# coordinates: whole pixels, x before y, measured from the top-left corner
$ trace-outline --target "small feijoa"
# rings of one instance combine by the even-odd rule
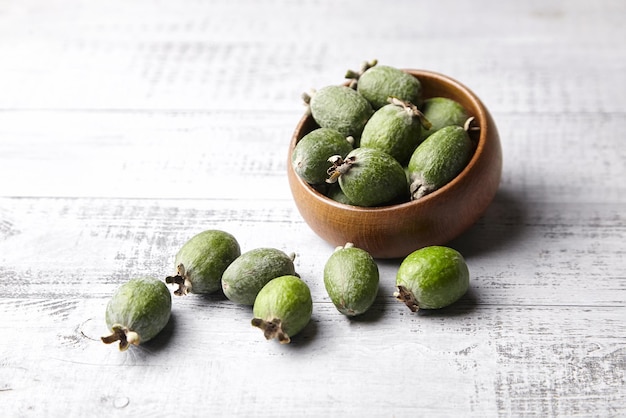
[[[120,286],[113,294],[106,307],[105,320],[111,334],[101,338],[104,343],[109,344],[119,341],[119,350],[124,351],[131,345],[138,345],[148,341],[156,336],[168,323],[171,313],[171,295],[166,285],[161,281],[155,278],[146,276],[132,279]]]
[[[350,140],[336,130],[327,128],[319,128],[310,132],[300,139],[296,145],[292,153],[291,163],[294,170],[303,180],[310,184],[318,184],[323,183],[327,177],[327,171],[332,164],[328,160],[330,156],[337,155],[346,156],[353,148]]]
[[[288,255],[282,251],[274,248],[257,248],[242,254],[227,267],[222,276],[222,288],[225,295],[228,299],[238,304],[253,305],[257,295],[262,288],[271,280],[278,277],[286,275],[296,275],[295,270],[294,261],[295,254]]]
[[[254,303],[252,325],[263,330],[266,339],[276,339],[283,344],[289,343],[292,337],[301,331],[310,321],[313,307],[309,286],[297,276],[287,275],[273,279],[264,286],[258,294]]]
[[[396,280],[397,289],[394,295],[397,299],[404,303],[414,312],[420,309],[437,309],[445,307],[455,302],[465,294],[469,287],[469,271],[463,256],[457,251],[451,248],[442,246],[429,246],[415,251],[407,256],[402,262],[397,273]]]
[[[344,194],[353,205],[362,206],[375,206],[386,203],[405,194],[407,190],[407,179],[404,169],[397,160],[385,152],[372,148],[359,147],[349,152],[345,159],[338,156],[333,157],[333,166],[329,171],[329,178],[327,182],[331,183],[338,182]]]
[[[347,316],[354,316],[362,314],[370,308],[374,301],[378,292],[379,278],[379,272],[377,264],[368,252],[355,246],[348,242],[345,246],[337,248],[329,258],[324,267],[324,285],[331,300],[339,312]]]
[[[438,130],[446,126],[454,125],[459,126],[463,126],[469,117],[467,110],[459,103],[455,100],[443,97],[433,97],[424,100],[421,107],[421,111],[431,124],[430,129],[422,129],[421,134],[421,139],[423,140]]]
[[[408,164],[411,199],[416,200],[442,187],[459,174],[470,160],[474,149],[473,143],[464,127],[456,126],[446,126],[429,136],[416,148],[411,157]]]
[[[180,249],[175,257],[176,275],[166,277],[166,283],[177,284],[178,288],[174,293],[179,296],[185,295],[189,293],[201,293],[208,294],[213,293],[221,289],[221,278],[224,271],[235,259],[241,255],[240,247],[234,236],[227,232],[219,230],[206,230],[190,238]]]
[[[389,97],[394,97],[401,100],[410,102],[419,106],[422,100],[422,89],[421,82],[415,77],[410,74],[392,66],[378,65],[377,60],[368,63],[364,63],[359,72],[347,71],[346,78],[353,79],[352,86],[356,85],[356,89],[371,105],[375,110],[387,105]]]
[[[366,123],[373,113],[373,109],[367,100],[353,89],[342,85],[330,85],[308,94],[303,94],[304,101],[308,104],[312,117],[320,127],[333,129],[340,132],[345,137],[350,136],[354,138],[359,138]]]
[[[430,126],[428,121],[417,107],[411,103],[394,98],[390,98],[390,103],[377,110],[368,121],[364,128],[359,145],[365,148],[376,148],[389,154],[402,164],[406,164],[414,151],[421,141],[422,124]]]

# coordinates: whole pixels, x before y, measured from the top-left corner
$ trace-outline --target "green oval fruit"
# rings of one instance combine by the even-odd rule
[[[342,190],[352,204],[360,206],[374,206],[386,203],[406,193],[407,189],[406,173],[400,163],[388,154],[380,150],[368,148],[356,148],[346,156],[345,160],[340,158],[336,159],[328,182],[338,181]]]
[[[422,129],[421,138],[423,140],[438,130],[446,126],[456,125],[463,127],[469,116],[465,108],[460,104],[454,100],[442,97],[434,97],[424,100],[421,107],[421,111],[431,124],[431,129]]]
[[[238,242],[231,234],[218,230],[206,230],[194,236],[183,245],[176,255],[175,260],[178,275],[166,277],[166,282],[177,284],[178,288],[174,293],[180,296],[190,293],[213,293],[221,289],[221,280],[224,270],[241,254]]]
[[[224,272],[222,278],[222,288],[226,297],[233,302],[246,305],[253,305],[257,295],[262,288],[271,280],[278,277],[286,275],[295,275],[295,270],[293,259],[296,255],[289,256],[280,250],[272,248],[256,248],[241,255],[230,264]]]
[[[420,81],[414,76],[399,69],[389,66],[379,65],[375,65],[368,68],[358,76],[357,85],[357,91],[370,102],[374,109],[378,109],[386,105],[389,97],[394,97],[401,100],[410,102],[416,105],[421,105],[422,87]]]
[[[258,294],[253,307],[253,313],[254,317],[251,322],[253,326],[257,327],[264,331],[265,338],[269,340],[275,338],[282,344],[289,343],[292,337],[301,331],[310,321],[312,314],[312,300],[309,287],[298,277],[291,275],[287,275],[273,279],[264,286]]]
[[[376,263],[369,253],[348,243],[343,247],[337,248],[327,261],[324,268],[324,282],[328,295],[338,311],[347,316],[355,316],[366,312],[372,305],[378,292],[379,278],[379,271]]]
[[[342,85],[330,85],[316,91],[310,96],[303,96],[308,102],[312,117],[320,127],[333,129],[338,131],[345,137],[351,136],[355,138],[359,138],[366,123],[373,113],[373,110],[368,101],[353,89]]]
[[[101,338],[103,342],[109,344],[119,340],[119,349],[124,352],[131,344],[137,345],[148,341],[157,335],[168,323],[171,313],[171,295],[167,287],[163,282],[151,277],[138,277],[130,280],[117,289],[106,306],[105,319],[107,325],[112,334]]]
[[[414,151],[421,141],[420,139],[421,131],[421,112],[414,106],[409,103],[397,101],[382,107],[374,113],[365,126],[360,141],[360,146],[364,148],[374,148],[386,152],[402,164],[406,164]]]
[[[416,149],[409,160],[408,167],[410,174],[410,190],[412,199],[418,199],[442,187],[459,174],[468,163],[472,155],[474,147],[472,142],[464,128],[459,126],[448,126],[439,130],[424,140]]]
[[[327,171],[332,165],[328,160],[330,156],[337,155],[344,156],[352,150],[352,144],[340,133],[334,129],[322,128],[318,128],[308,133],[298,142],[293,151],[291,161],[294,171],[305,181],[310,184],[318,184],[323,183],[327,177]]]
[[[420,309],[436,309],[445,307],[453,303],[466,293],[469,287],[469,271],[463,256],[454,249],[441,246],[430,246],[415,251],[405,258],[399,268],[396,279],[397,291],[395,295],[398,300],[402,301],[414,312]]]
[[[351,201],[350,201],[342,190],[338,183],[333,183],[335,184],[332,184],[327,193],[327,197],[339,203],[350,205],[353,205]]]

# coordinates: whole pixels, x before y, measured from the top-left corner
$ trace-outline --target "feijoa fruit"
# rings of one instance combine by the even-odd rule
[[[340,132],[345,137],[351,136],[357,140],[360,136],[362,131],[367,121],[373,113],[373,109],[367,100],[353,89],[342,85],[331,85],[322,88],[309,94],[304,94],[303,99],[309,106],[310,111],[313,118],[320,127],[333,129]]]
[[[394,295],[397,299],[404,303],[414,312],[420,309],[436,309],[445,307],[455,302],[465,294],[469,287],[469,271],[463,256],[457,251],[451,248],[442,246],[429,246],[415,251],[407,256],[402,262],[397,272],[396,281],[397,290]]]
[[[354,80],[352,86],[356,85],[356,89],[371,105],[375,110],[387,105],[389,97],[394,97],[401,100],[410,102],[419,106],[422,100],[422,87],[421,83],[417,78],[406,72],[392,66],[378,65],[376,60],[369,63],[364,63],[359,72],[349,71],[345,76]]]
[[[430,129],[422,129],[421,136],[422,140],[444,127],[452,125],[463,126],[469,117],[468,113],[462,105],[456,101],[445,97],[434,97],[424,100],[421,107],[421,111],[431,124]]]
[[[155,278],[146,276],[132,279],[120,286],[114,293],[106,306],[105,319],[107,325],[112,334],[101,338],[103,342],[109,344],[119,341],[119,350],[124,351],[131,345],[138,345],[146,342],[155,337],[168,323],[171,313],[171,295],[166,285],[161,281]]]
[[[201,293],[208,294],[213,293],[222,288],[221,282],[222,274],[235,259],[241,255],[240,247],[234,236],[224,231],[218,230],[206,230],[190,238],[180,249],[175,257],[176,275],[166,277],[166,283],[177,284],[178,288],[174,293],[179,296],[185,295],[189,293]]]
[[[292,152],[291,163],[294,170],[303,180],[310,184],[318,184],[323,183],[327,177],[327,171],[332,164],[328,160],[330,156],[337,155],[346,156],[353,148],[350,140],[336,130],[327,128],[319,128],[310,132],[300,139]]]
[[[407,192],[407,179],[404,169],[397,160],[385,152],[371,148],[358,147],[348,153],[345,159],[338,156],[333,157],[333,166],[329,171],[330,178],[326,182],[333,183],[338,181],[341,188],[348,199],[353,205],[362,206],[375,206],[389,202]]]
[[[337,248],[329,258],[324,267],[324,285],[331,300],[339,312],[347,316],[354,316],[362,314],[370,308],[374,301],[378,292],[379,278],[379,272],[377,264],[368,252],[355,246],[348,242],[345,246]]]
[[[364,128],[360,141],[360,146],[367,148],[376,148],[389,154],[402,164],[406,164],[414,151],[421,141],[422,124],[428,127],[429,123],[417,107],[411,103],[391,98],[390,103],[377,110],[368,121]]]
[[[295,270],[294,261],[295,254],[288,255],[282,251],[274,248],[257,248],[242,254],[237,258],[227,267],[222,276],[222,288],[225,295],[228,299],[238,304],[253,305],[257,295],[262,288],[271,280],[278,277],[286,275],[296,275]]]
[[[411,197],[414,201],[442,187],[459,174],[470,160],[474,149],[474,145],[465,129],[459,126],[446,126],[429,136],[416,148],[411,157],[408,164]]]
[[[312,315],[312,300],[310,290],[307,284],[297,276],[287,275],[273,279],[264,286],[258,294],[254,303],[252,325],[262,330],[266,339],[276,339],[282,344],[286,344],[309,323]]]

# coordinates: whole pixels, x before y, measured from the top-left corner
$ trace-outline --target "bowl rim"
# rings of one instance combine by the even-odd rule
[[[442,73],[430,70],[401,68],[401,70],[418,78],[422,76],[432,79],[437,82],[451,86],[454,90],[459,91],[459,95],[466,97],[476,111],[469,114],[474,117],[480,129],[475,149],[470,160],[460,173],[442,187],[416,200],[381,206],[366,207],[346,204],[333,200],[317,190],[294,172],[291,163],[291,156],[296,144],[305,135],[304,130],[305,126],[313,121],[310,112],[305,112],[296,126],[289,145],[289,159],[288,169],[295,179],[312,198],[340,210],[348,210],[361,213],[379,213],[392,212],[399,209],[405,209],[427,205],[429,201],[434,200],[456,186],[477,164],[486,148],[489,128],[489,120],[486,109],[477,95],[464,84],[453,78]]]

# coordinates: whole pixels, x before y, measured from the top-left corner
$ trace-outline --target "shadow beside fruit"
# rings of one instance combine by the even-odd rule
[[[166,326],[152,339],[142,344],[141,344],[140,348],[144,348],[146,350],[136,350],[140,353],[149,353],[159,351],[166,349],[170,342],[174,339],[177,332],[177,323],[179,322],[176,314],[173,310]]]
[[[437,309],[421,309],[412,314],[422,317],[454,317],[467,315],[473,312],[478,305],[478,297],[475,290],[470,286],[470,287],[464,296],[454,303],[446,307]],[[407,310],[407,313],[412,313]]]
[[[504,250],[523,235],[525,220],[529,211],[528,203],[520,198],[522,194],[502,187],[497,192],[494,199],[482,217],[468,230],[460,236],[447,244],[461,253],[466,259],[486,253]]]

